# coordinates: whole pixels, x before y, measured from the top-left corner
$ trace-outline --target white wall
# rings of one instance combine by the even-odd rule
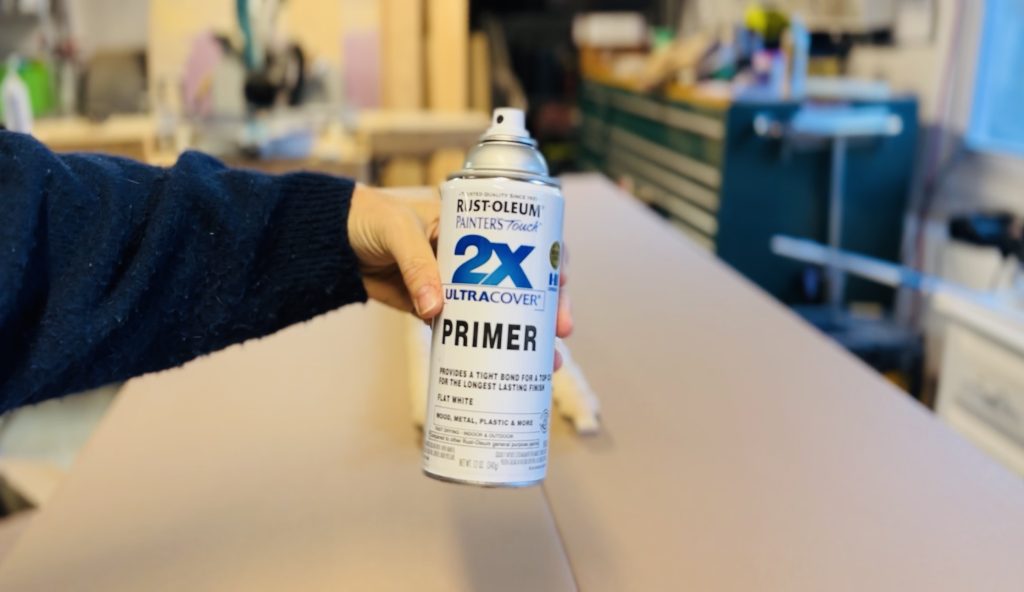
[[[68,4],[70,18],[82,49],[86,56],[101,50],[120,49],[145,49],[147,44],[147,27],[150,2],[143,0],[71,0]]]
[[[851,54],[849,67],[852,75],[885,80],[897,91],[912,93],[919,97],[921,118],[927,125],[943,118],[940,109],[944,83],[950,88],[973,86],[973,68],[965,68],[966,63],[950,63],[950,59],[973,58],[976,47],[977,36],[966,34],[979,26],[984,3],[976,0],[933,0],[936,16],[933,38],[930,42],[897,45],[893,47],[856,47]],[[961,41],[953,52],[953,45],[958,34]],[[954,76],[950,78],[945,75],[950,69]]]
[[[201,32],[210,30],[239,35],[236,21],[234,0],[149,0],[148,22],[141,26],[145,32],[148,26],[149,65],[151,92],[155,92],[155,86],[159,80],[178,80],[193,39]],[[337,72],[343,67],[342,38],[346,31],[361,29],[376,29],[378,25],[378,3],[374,0],[289,0],[281,12],[279,26],[287,35],[298,40],[311,60],[323,60]]]
[[[152,28],[160,29],[165,22],[170,30],[178,30],[182,22],[192,23],[197,31],[203,27],[233,31],[236,26],[234,18],[235,0],[174,0],[71,0],[68,4],[74,29],[84,50],[89,53],[103,49],[147,48]],[[302,39],[312,52],[331,61],[339,61],[340,35],[343,30],[374,29],[378,27],[378,10],[376,0],[288,0],[281,15],[283,29]],[[160,18],[150,21],[150,10],[156,10]]]
[[[235,0],[69,0],[67,4],[71,29],[85,59],[99,51],[131,49],[149,50],[150,92],[155,92],[156,81],[163,79],[174,80],[178,78],[195,36],[201,32],[210,30],[235,35],[239,33],[235,15]],[[280,16],[280,27],[290,36],[299,40],[311,59],[321,59],[337,70],[343,67],[342,37],[346,31],[378,29],[379,13],[377,0],[287,0]],[[14,36],[0,26],[0,53],[4,52],[4,43]]]
[[[908,261],[920,265],[924,271],[978,290],[989,290],[1001,259],[994,250],[949,242],[947,228],[950,217],[957,213],[1001,209],[1024,216],[1024,200],[1019,198],[1024,182],[1024,158],[971,153],[962,149],[962,139],[969,123],[975,85],[975,72],[985,2],[976,0],[935,0],[939,11],[934,42],[908,47],[880,48],[859,48],[851,61],[852,70],[858,75],[887,79],[895,90],[915,93],[920,99],[922,151],[918,172],[925,187],[931,186],[935,192],[929,196],[919,188],[913,208],[908,214],[908,237],[914,239],[918,230],[918,216],[927,198],[927,217],[921,228],[923,238],[919,243],[907,244]],[[921,319],[927,339],[925,367],[927,375],[935,376],[943,347],[944,323],[931,312],[926,302]]]

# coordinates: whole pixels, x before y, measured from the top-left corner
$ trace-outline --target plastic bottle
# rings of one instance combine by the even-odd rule
[[[0,84],[0,95],[2,95],[3,113],[3,123],[8,130],[25,133],[31,133],[33,121],[31,105],[28,87],[18,74],[19,59],[13,55],[8,58],[6,73],[3,80]]]

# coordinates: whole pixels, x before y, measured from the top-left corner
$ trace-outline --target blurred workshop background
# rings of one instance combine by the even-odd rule
[[[307,168],[384,186],[436,185],[459,166],[496,105],[527,108],[528,123],[555,174],[599,170],[642,202],[687,240],[713,254],[882,374],[1003,463],[1024,475],[1024,285],[1020,271],[1024,206],[1024,0],[905,0],[525,0],[513,3],[484,0],[0,0],[0,73],[5,127],[31,133],[57,151],[99,151],[167,166],[185,149],[202,150],[235,165],[275,172]],[[48,459],[56,476],[69,464],[116,390],[22,410],[0,424],[0,459],[11,476],[19,459]],[[48,478],[37,471],[25,477],[46,494]]]

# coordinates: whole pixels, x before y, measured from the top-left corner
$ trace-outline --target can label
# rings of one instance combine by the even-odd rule
[[[442,203],[438,244],[438,260],[444,295],[444,311],[434,320],[427,414],[424,430],[424,469],[432,475],[459,481],[497,485],[529,484],[543,479],[546,471],[548,435],[551,412],[551,386],[562,241],[563,198],[558,188],[504,178],[452,179],[441,186]]]

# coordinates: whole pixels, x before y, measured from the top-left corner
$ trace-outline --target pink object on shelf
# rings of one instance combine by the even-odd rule
[[[223,48],[211,32],[204,32],[194,38],[191,49],[184,67],[181,81],[184,105],[186,112],[193,115],[210,115],[213,107],[212,92],[212,79],[217,68],[224,56]]]
[[[343,94],[347,105],[358,108],[371,108],[380,106],[379,55],[379,34],[373,30],[360,30],[346,34],[343,41],[343,77],[344,85]]]

